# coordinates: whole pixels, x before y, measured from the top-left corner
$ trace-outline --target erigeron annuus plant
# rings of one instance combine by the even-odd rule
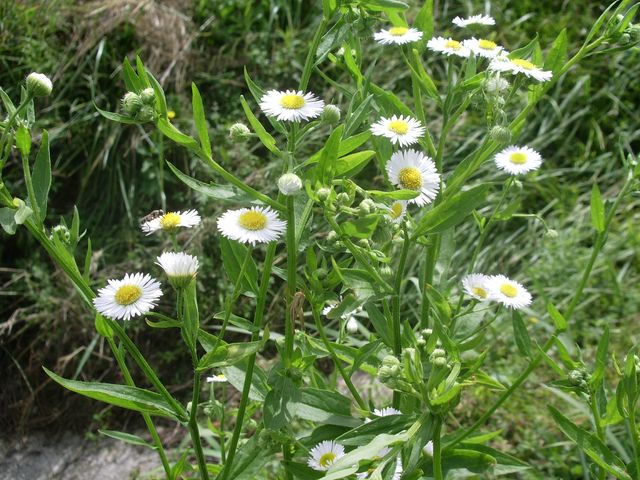
[[[636,183],[638,169],[631,159],[623,159],[629,177],[608,210],[594,184],[591,210],[596,236],[592,256],[565,312],[546,306],[554,327],[542,344],[531,338],[520,311],[530,307],[537,292],[528,290],[526,279],[511,279],[496,267],[489,272],[476,272],[476,260],[494,223],[519,214],[504,207],[530,172],[545,167],[540,154],[517,137],[523,124],[550,87],[584,57],[633,45],[639,35],[631,23],[637,8],[625,1],[611,6],[597,21],[580,50],[570,57],[564,30],[545,53],[536,40],[509,53],[490,39],[493,18],[479,15],[454,19],[456,38],[447,37],[448,25],[434,22],[432,2],[425,2],[410,26],[405,17],[406,4],[394,0],[345,2],[327,0],[297,85],[259,86],[260,80],[245,76],[253,99],[239,98],[250,128],[238,122],[229,131],[233,141],[260,141],[267,161],[278,162],[277,196],[256,190],[219,164],[209,138],[205,105],[196,85],[192,85],[193,137],[171,123],[162,87],[137,57],[135,67],[125,60],[122,71],[126,88],[119,113],[99,110],[105,118],[127,124],[146,123],[202,161],[219,178],[243,193],[220,197],[217,190],[169,165],[178,179],[226,206],[217,220],[222,259],[231,287],[216,325],[203,322],[197,301],[199,260],[180,245],[176,231],[197,226],[202,216],[188,205],[153,213],[143,220],[139,234],[167,236],[175,251],[157,251],[157,272],[123,272],[122,278],[96,283],[97,295],[89,280],[90,242],[82,270],[75,261],[81,223],[76,213],[70,226],[48,226],[47,197],[51,182],[48,137],[44,131],[33,169],[30,160],[35,97],[47,95],[54,86],[40,74],[29,76],[18,108],[1,92],[8,118],[1,124],[0,167],[4,166],[15,144],[22,158],[26,192],[12,192],[3,183],[0,190],[2,228],[10,235],[23,224],[74,283],[121,368],[126,386],[68,380],[46,370],[62,386],[88,397],[140,412],[153,441],[135,440],[157,450],[167,479],[192,474],[203,479],[265,478],[268,472],[284,478],[442,479],[460,469],[514,473],[528,468],[524,462],[485,444],[500,432],[482,434],[478,431],[543,361],[564,377],[557,383],[587,398],[597,429],[593,435],[553,410],[560,428],[593,460],[598,477],[633,478],[637,463],[621,461],[606,445],[601,389],[607,343],[603,341],[592,377],[586,365],[561,354],[563,367],[550,358],[551,347],[563,348],[557,334],[567,329],[619,205]],[[180,333],[193,364],[192,396],[187,405],[174,397],[127,334],[126,324],[147,317],[148,326]],[[528,363],[524,371],[507,386],[492,377],[486,354],[491,342],[490,325],[510,316],[517,355]],[[487,126],[475,148],[463,160],[452,155],[447,136],[474,101],[486,108]],[[405,100],[376,84],[376,70],[365,66],[373,55],[382,63],[386,55],[400,56],[411,80],[411,97]],[[447,245],[462,222],[477,223],[476,247],[463,271],[441,274]],[[621,417],[628,421],[637,459],[635,359],[632,351],[626,361],[618,402]],[[496,391],[499,396],[470,426],[451,421],[461,400],[475,385]],[[154,415],[173,419],[189,431],[191,445],[183,456],[166,453],[153,423]],[[284,322],[265,317],[271,280],[285,282]],[[345,104],[336,105],[309,90],[309,81],[315,73],[344,93]],[[418,305],[406,305],[412,287],[405,268],[409,257],[422,257],[417,285]],[[389,395],[367,395],[352,379],[358,371],[384,386]],[[254,299],[254,319],[237,321],[233,305],[241,295]],[[267,373],[256,360],[268,341],[276,345],[280,357]],[[492,161],[507,179],[498,188],[482,177],[481,166]],[[345,392],[338,392],[335,379],[316,370],[315,359],[331,358]],[[154,388],[145,390],[133,384],[126,357],[139,368]],[[160,295],[175,295],[175,310],[167,315],[153,311]],[[432,78],[426,60],[445,64],[445,79]],[[227,382],[241,392],[239,405],[228,405],[226,396]],[[229,342],[227,328],[232,322],[245,333],[242,341]],[[286,270],[277,272],[273,263],[279,250],[286,252]],[[503,189],[497,205],[485,204],[490,188]],[[605,47],[626,35],[633,39],[619,47]],[[331,77],[341,72],[353,81],[340,83]],[[209,399],[203,399],[203,376],[209,384]],[[371,180],[360,173],[366,170],[382,177]],[[133,436],[111,432],[112,436],[131,441]],[[434,113],[441,125],[432,129]]]

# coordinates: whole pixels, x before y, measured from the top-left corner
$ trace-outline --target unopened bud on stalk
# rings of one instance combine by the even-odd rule
[[[149,105],[153,105],[155,102],[155,93],[153,89],[151,88],[146,88],[140,93],[140,97],[143,103]]]
[[[346,330],[350,333],[356,333],[358,330],[358,324],[356,320],[352,315],[348,320],[346,324]]]
[[[358,205],[358,210],[361,215],[366,215],[373,212],[375,209],[375,203],[370,199],[365,199]]]
[[[142,106],[142,101],[139,95],[133,92],[127,92],[123,97],[121,101],[122,109],[127,115],[131,117],[135,117],[140,110]]]
[[[334,231],[333,230],[328,233],[326,238],[327,242],[332,243],[337,242],[338,240],[338,234]]]
[[[435,364],[438,359],[443,359],[446,365],[446,354],[445,350],[439,348],[435,348],[437,349],[434,349],[429,358],[430,362],[434,363]]]
[[[498,76],[491,76],[483,81],[483,85],[485,92],[493,95],[497,95],[505,91],[509,88],[509,82],[503,78]]]
[[[380,274],[385,278],[391,278],[393,275],[393,271],[389,265],[384,265],[378,270],[380,270]]]
[[[338,194],[336,198],[336,202],[340,205],[344,205],[346,206],[350,205],[352,200],[351,199],[349,195],[345,192],[342,192]]]
[[[317,196],[320,201],[324,201],[328,199],[331,193],[330,189],[329,189],[325,187],[322,187],[315,192]]]
[[[181,289],[187,287],[196,276],[199,266],[199,262],[197,257],[181,252],[165,252],[158,257],[156,264],[160,266],[165,272],[172,286],[176,289]]]
[[[44,97],[50,95],[52,91],[53,86],[51,80],[45,75],[41,73],[33,72],[28,75],[26,79],[26,88],[28,93],[35,97]]]
[[[287,173],[278,178],[278,187],[281,193],[286,196],[291,196],[297,194],[302,188],[302,181],[299,176],[293,173]]]
[[[558,234],[557,230],[553,229],[548,229],[544,234],[546,238],[548,238],[552,239],[557,238],[559,234]]]
[[[144,103],[135,117],[136,120],[142,123],[151,122],[154,118],[155,114],[155,110],[153,106],[145,104]]]
[[[55,237],[63,243],[69,244],[71,236],[69,229],[64,225],[56,225],[52,230],[52,236]]]
[[[250,129],[244,124],[239,122],[232,125],[229,130],[229,135],[231,139],[235,142],[242,142],[246,140],[250,135]]]
[[[340,121],[341,113],[339,108],[333,105],[326,105],[323,109],[321,116],[321,121],[326,124],[331,125],[336,124]]]
[[[511,142],[511,132],[509,128],[503,126],[497,125],[491,128],[489,135],[491,139],[496,142],[501,144],[505,144]]]
[[[368,239],[364,238],[365,239],[361,239],[358,241],[358,245],[362,248],[367,249],[371,247],[370,243]]]

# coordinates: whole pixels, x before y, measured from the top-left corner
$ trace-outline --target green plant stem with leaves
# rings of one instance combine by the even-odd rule
[[[403,244],[400,258],[394,282],[394,291],[392,299],[392,307],[393,348],[393,352],[396,357],[400,358],[402,351],[401,324],[401,303],[402,283],[404,279],[404,274],[407,257],[411,246],[411,239],[405,222],[403,226]],[[393,408],[399,408],[401,400],[401,394],[398,390],[393,392]]]
[[[441,432],[443,423],[443,419],[438,416],[433,416],[433,435],[432,433],[433,441],[433,468],[434,480],[443,480],[442,461],[442,455]]]

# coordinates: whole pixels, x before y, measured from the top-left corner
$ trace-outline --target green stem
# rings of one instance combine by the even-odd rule
[[[605,433],[602,424],[600,414],[598,410],[597,402],[594,394],[592,393],[588,400],[594,423],[596,429],[597,437],[604,442],[606,442]],[[599,467],[598,472],[598,476],[599,480],[604,480],[606,476],[606,472],[603,468]]]
[[[34,188],[30,171],[29,158],[25,155],[21,155],[22,159],[23,172],[25,183],[27,189],[30,206],[34,213],[34,217],[41,226],[44,219],[40,216],[39,207],[38,207]]]
[[[173,480],[173,477],[170,464],[169,463],[160,438],[153,422],[149,414],[145,413],[142,413],[143,418],[160,458],[168,480]],[[115,344],[113,338],[107,337],[107,340],[125,380],[128,385],[134,387],[135,384],[127,366],[124,358],[121,352]]]
[[[293,354],[295,327],[294,329],[293,318],[291,305],[297,288],[297,248],[295,230],[295,219],[294,196],[287,196],[287,229],[286,236],[287,258],[287,277],[286,300],[285,323],[285,351],[284,362],[286,367],[290,367]]]
[[[194,375],[191,408],[188,425],[196,456],[201,477],[201,480],[209,480],[209,477],[206,462],[202,448],[198,424],[197,421],[197,412],[199,403],[200,387],[200,375],[196,368],[198,362],[197,355],[193,355],[194,371]]]
[[[632,442],[636,464],[640,464],[640,445],[638,435],[639,434],[636,420],[635,409],[635,403],[632,408],[629,409],[629,414],[628,423],[632,440]]]
[[[4,155],[5,149],[5,145],[9,136],[9,133],[15,122],[18,116],[28,105],[33,98],[28,92],[25,99],[17,108],[11,115],[7,121],[3,133],[1,138],[0,136],[0,156],[3,158],[0,158],[0,166],[4,166],[5,160]]]
[[[350,377],[345,370],[334,349],[327,337],[323,327],[319,312],[315,305],[312,308],[312,312],[317,329],[326,348],[350,392],[362,410],[368,410],[368,407],[353,384]]]
[[[442,425],[443,421],[441,417],[437,416],[434,419],[434,428],[432,437],[433,447],[433,466],[434,480],[443,480],[442,463],[442,457],[441,434]]]
[[[406,221],[403,225],[403,230],[404,240],[397,272],[394,281],[394,293],[392,299],[392,313],[393,343],[394,341],[393,349],[394,355],[399,359],[402,353],[401,334],[401,322],[400,315],[401,293],[402,282],[404,277],[404,271],[407,258],[411,243],[406,224]],[[394,390],[393,397],[393,408],[399,408],[401,399],[401,393]]]
[[[306,58],[301,77],[299,87],[300,90],[304,91],[307,89],[311,74],[315,61],[316,52],[327,25],[327,20],[323,18],[316,31]]]
[[[231,440],[229,446],[227,460],[223,470],[219,476],[220,480],[225,480],[230,475],[237,448],[245,414],[249,398],[249,393],[251,385],[253,372],[256,360],[256,355],[254,352],[248,359],[248,365],[245,375],[241,398],[236,418],[236,422]],[[255,309],[253,325],[255,328],[252,334],[252,341],[257,341],[259,337],[261,328],[270,276],[276,249],[276,242],[272,242],[267,248],[263,271]]]
[[[541,348],[541,352],[538,353],[523,372],[489,409],[482,414],[469,428],[464,431],[459,433],[447,442],[447,447],[453,447],[469,436],[487,421],[493,414],[519,387],[524,382],[543,359],[546,353],[554,343],[557,337],[557,333],[555,332]]]

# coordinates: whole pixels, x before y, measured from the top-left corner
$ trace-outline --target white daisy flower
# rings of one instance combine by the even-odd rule
[[[404,27],[393,27],[387,30],[383,30],[374,34],[374,38],[378,43],[386,45],[391,44],[400,45],[417,41],[422,38],[423,33],[417,29]]]
[[[451,55],[455,55],[460,57],[469,58],[471,51],[464,44],[456,40],[450,38],[438,37],[434,37],[429,40],[427,44],[427,49],[434,51],[450,56]]]
[[[160,229],[171,232],[176,231],[179,227],[190,228],[196,226],[201,222],[201,218],[196,210],[192,209],[184,212],[170,212],[164,213],[160,211],[161,215],[155,215],[151,218],[148,216],[142,221],[141,226],[142,231],[148,235]]]
[[[332,302],[330,303],[321,310],[322,315],[327,316],[338,304],[338,302]]]
[[[463,41],[463,45],[469,49],[477,56],[487,58],[494,58],[499,55],[507,53],[502,46],[497,45],[496,43],[490,40],[482,39],[471,38]]]
[[[494,71],[508,72],[514,74],[523,74],[540,82],[549,81],[553,75],[551,71],[547,71],[543,70],[528,60],[520,59],[513,59],[503,56],[496,56],[489,65],[487,69]]]
[[[209,383],[224,383],[228,381],[227,377],[222,373],[216,375],[207,377],[206,380]]]
[[[489,276],[482,274],[471,274],[465,276],[462,280],[462,284],[465,292],[470,296],[480,301],[490,301],[488,284],[490,280]]]
[[[316,470],[323,471],[328,470],[335,461],[345,455],[344,447],[342,445],[332,440],[330,441],[323,441],[311,449],[308,461],[308,466]]]
[[[542,157],[538,152],[526,146],[510,146],[495,155],[495,163],[498,168],[507,172],[512,175],[524,174],[537,169],[542,165]]]
[[[496,275],[489,278],[488,284],[489,294],[491,298],[500,302],[507,307],[514,309],[520,309],[527,306],[532,302],[532,295],[527,291],[523,285],[503,275]]]
[[[490,16],[477,14],[464,19],[458,16],[455,17],[452,22],[455,25],[459,27],[464,28],[471,25],[481,25],[488,26],[495,25],[495,20]]]
[[[420,121],[408,116],[398,116],[394,115],[390,118],[382,118],[377,122],[372,125],[371,130],[374,135],[387,137],[393,143],[403,146],[407,146],[416,143],[425,134],[425,130]]]
[[[197,257],[181,252],[165,252],[157,258],[157,263],[165,272],[169,278],[170,283],[176,288],[186,287],[196,276],[199,266],[199,262]]]
[[[398,410],[392,407],[384,407],[386,408],[378,409],[374,409],[373,413],[375,416],[382,417],[390,416],[395,415],[402,415],[401,411]]]
[[[392,203],[387,214],[392,223],[396,224],[401,222],[404,218],[406,214],[407,201],[399,200]]]
[[[160,283],[147,274],[137,273],[133,274],[126,274],[122,280],[109,279],[107,286],[100,289],[97,297],[92,300],[97,311],[104,316],[116,320],[120,319],[129,320],[133,317],[143,315],[155,307],[157,301],[162,294],[160,287]]]
[[[279,120],[299,122],[300,121],[318,117],[322,112],[324,105],[324,101],[315,96],[313,93],[306,93],[302,91],[290,90],[283,91],[271,90],[262,96],[259,106],[265,114],[269,116],[274,116]]]
[[[407,150],[405,151],[398,151],[393,153],[390,160],[387,164],[386,169],[390,182],[403,189],[415,190],[421,193],[417,197],[407,201],[420,206],[428,204],[436,197],[440,187],[440,175],[437,173],[435,164],[430,158],[415,150]]]
[[[266,243],[277,240],[286,229],[286,222],[280,219],[275,211],[268,207],[253,207],[251,208],[243,208],[236,210],[228,210],[218,219],[217,224],[218,229],[226,238],[253,245],[257,243]]]

